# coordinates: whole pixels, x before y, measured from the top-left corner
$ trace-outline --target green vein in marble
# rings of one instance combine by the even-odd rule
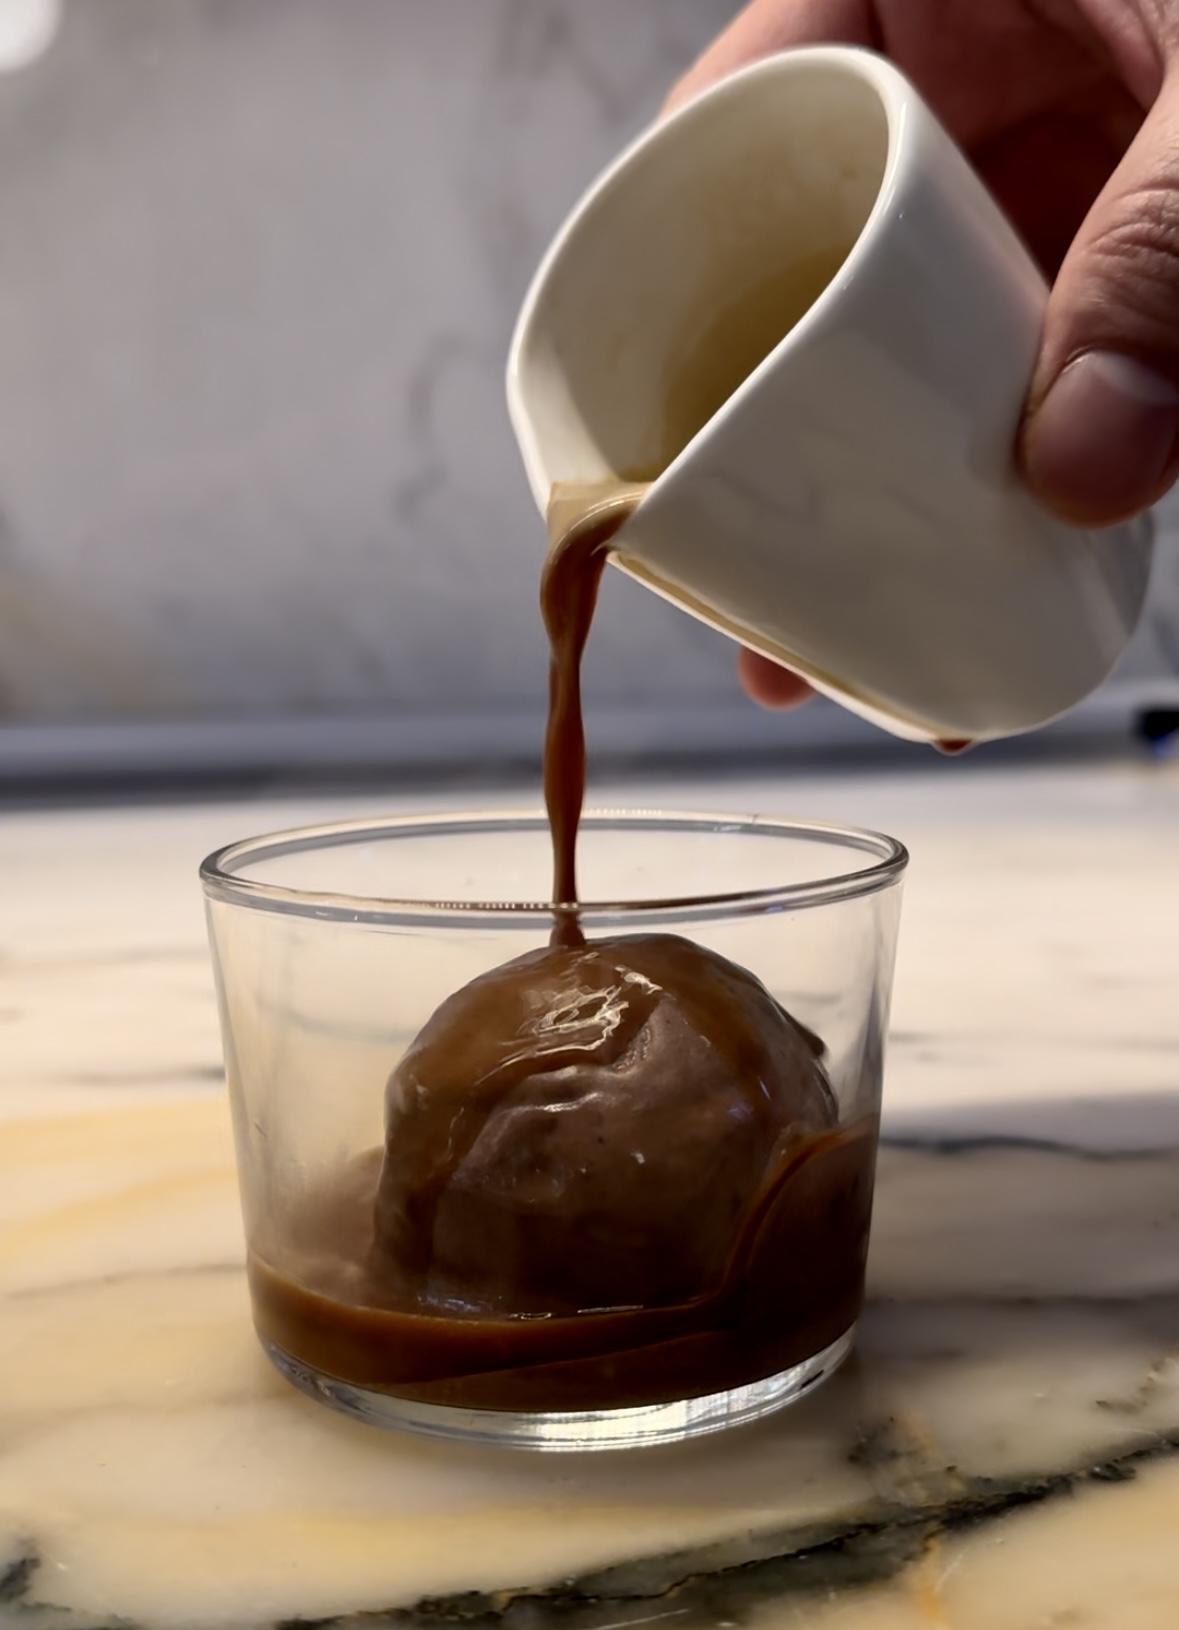
[[[706,1557],[685,1553],[590,1575],[549,1591],[476,1593],[424,1599],[412,1607],[310,1619],[286,1618],[275,1623],[274,1630],[435,1630],[619,1630],[667,1621],[678,1630],[715,1630],[718,1625],[741,1626],[762,1606],[872,1586],[894,1578],[924,1554],[935,1538],[956,1535],[1016,1511],[1068,1495],[1086,1484],[1131,1481],[1141,1466],[1179,1453],[1179,1434],[1098,1463],[1007,1485],[978,1478],[964,1497],[935,1510],[912,1511],[895,1506],[874,1519],[832,1530],[792,1531],[777,1538],[792,1549],[709,1568]]]
[[[1162,1145],[1140,1148],[1093,1147],[1027,1136],[996,1134],[945,1136],[900,1135],[883,1132],[880,1139],[881,1148],[928,1155],[934,1158],[952,1158],[986,1152],[1018,1150],[1075,1159],[1087,1163],[1104,1164],[1123,1161],[1150,1163],[1175,1159],[1179,1152],[1179,1146]]]

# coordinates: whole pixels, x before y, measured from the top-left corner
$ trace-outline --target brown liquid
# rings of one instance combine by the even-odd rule
[[[552,902],[560,908],[577,904],[576,843],[586,781],[586,759],[580,683],[582,658],[611,541],[640,502],[646,487],[639,484],[621,484],[612,488],[555,491],[549,506],[550,551],[541,578],[541,611],[550,645],[549,706],[543,762],[544,796],[553,844]],[[579,944],[582,938],[574,911],[558,911],[554,929],[554,944]]]
[[[553,843],[555,924],[551,944],[472,980],[439,1007],[393,1072],[386,1093],[386,1140],[260,1232],[249,1259],[255,1318],[261,1333],[304,1363],[344,1381],[428,1403],[497,1410],[602,1410],[701,1396],[767,1377],[823,1350],[853,1325],[861,1303],[876,1148],[875,1121],[841,1128],[819,1041],[794,1020],[747,970],[677,935],[633,935],[586,942],[577,915],[575,847],[586,779],[579,670],[609,545],[643,491],[642,487],[558,495],[550,512],[554,541],[542,582],[542,608],[552,648],[544,780]]]
[[[698,1297],[676,1302],[540,1314],[501,1312],[466,1313],[398,1302],[389,1281],[366,1266],[373,1242],[372,1204],[382,1152],[372,1149],[303,1215],[319,1236],[300,1251],[284,1240],[282,1272],[255,1250],[248,1263],[255,1319],[261,1333],[304,1363],[338,1379],[422,1402],[473,1408],[533,1411],[627,1407],[705,1395],[775,1374],[829,1346],[853,1324],[861,1307],[876,1148],[876,1124],[869,1122],[799,1140],[754,1206],[739,1270]]]

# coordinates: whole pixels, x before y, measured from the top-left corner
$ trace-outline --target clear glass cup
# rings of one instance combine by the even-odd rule
[[[788,1053],[804,1035],[824,1074],[822,1127],[803,1136],[787,1125],[750,1143],[744,1119],[764,1110],[765,1083],[720,1080],[698,1094],[685,1121],[672,1100],[645,1157],[630,1146],[629,1108],[621,1109],[552,1202],[543,1158],[527,1130],[573,1109],[561,1081],[509,1138],[488,1137],[460,1195],[471,1272],[504,1281],[539,1254],[564,1277],[551,1306],[532,1289],[521,1305],[432,1304],[407,1291],[375,1223],[383,1160],[398,1182],[407,1158],[393,1118],[386,1143],[386,1086],[397,1063],[437,1006],[472,979],[548,942],[554,919],[545,897],[551,855],[544,816],[488,813],[336,824],[236,843],[201,866],[233,1114],[255,1327],[272,1362],[303,1391],[362,1420],[450,1437],[559,1449],[611,1448],[686,1438],[755,1419],[793,1400],[831,1374],[850,1349],[862,1295],[876,1151],[884,1042],[906,850],[890,837],[836,826],[645,811],[587,813],[579,847],[583,927],[591,945],[613,936],[681,935],[751,972],[790,1018],[770,1004]],[[712,1261],[726,1225],[724,1271],[663,1306],[634,1300],[635,1264]],[[717,1221],[722,1191],[742,1215]]]

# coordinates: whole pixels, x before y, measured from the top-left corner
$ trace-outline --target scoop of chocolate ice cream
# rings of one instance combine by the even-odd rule
[[[836,1111],[817,1039],[790,1017],[751,974],[711,951],[673,935],[618,937],[527,954],[472,981],[440,1005],[391,1076],[386,1100],[386,1147],[376,1203],[374,1265],[385,1280],[423,1310],[505,1313],[566,1312],[617,1306],[664,1306],[692,1300],[718,1288],[760,1194],[795,1140],[835,1125]]]

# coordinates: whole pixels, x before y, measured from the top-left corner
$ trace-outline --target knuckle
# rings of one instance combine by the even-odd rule
[[[1164,343],[1168,349],[1179,350],[1179,176],[1134,189],[1116,200],[1088,245],[1084,261],[1084,302],[1095,319],[1114,320],[1122,331],[1128,323],[1145,343]]]

